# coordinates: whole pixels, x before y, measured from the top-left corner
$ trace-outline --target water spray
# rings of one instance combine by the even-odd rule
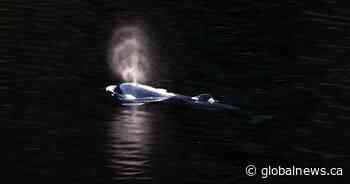
[[[121,77],[124,81],[136,83],[141,82],[145,82],[149,73],[149,67],[150,63],[149,57],[149,53],[147,48],[146,37],[140,28],[136,27],[126,26],[115,30],[112,37],[111,46],[109,56],[109,64],[111,69],[117,76]]]

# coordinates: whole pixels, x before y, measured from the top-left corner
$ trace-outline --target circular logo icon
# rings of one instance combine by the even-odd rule
[[[255,165],[248,165],[245,170],[246,174],[249,176],[255,176],[256,174],[256,169]]]

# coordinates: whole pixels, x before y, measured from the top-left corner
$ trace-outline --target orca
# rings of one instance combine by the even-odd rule
[[[267,120],[271,120],[274,116],[264,115],[255,115],[254,113],[244,110],[239,107],[219,102],[220,101],[215,99],[209,94],[200,94],[196,96],[188,96],[175,93],[169,92],[165,89],[152,87],[147,85],[136,83],[130,83],[122,83],[118,85],[110,85],[105,88],[106,92],[108,93],[115,99],[123,106],[138,106],[146,104],[153,103],[169,104],[189,107],[195,109],[217,111],[223,112],[227,112],[236,116],[245,117],[251,120],[250,122],[255,124]]]
[[[189,106],[196,108],[200,108],[212,110],[224,109],[227,110],[234,110],[238,111],[241,109],[238,107],[221,103],[217,100],[213,98],[210,94],[200,94],[196,96],[188,96],[169,92],[165,89],[159,88],[155,88],[147,85],[136,83],[122,83],[118,85],[110,85],[105,88],[106,92],[110,93],[111,96],[117,99],[120,104],[126,106],[136,106],[143,105],[149,103],[165,102],[170,103],[177,104],[181,104]]]

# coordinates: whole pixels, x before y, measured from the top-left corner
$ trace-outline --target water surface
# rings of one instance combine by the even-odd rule
[[[8,170],[12,180],[25,180],[29,182],[70,183],[248,183],[258,181],[256,177],[248,178],[244,173],[244,166],[253,163],[264,167],[268,164],[305,167],[343,167],[346,173],[349,162],[348,139],[350,135],[348,127],[349,113],[349,78],[347,61],[349,57],[349,15],[345,6],[330,1],[312,4],[303,2],[269,3],[242,1],[228,4],[217,2],[210,3],[178,2],[145,3],[125,1],[106,1],[95,2],[73,2],[38,1],[34,3],[12,2],[1,2],[0,94],[2,98],[0,116],[5,143],[5,158],[9,163]],[[252,124],[245,120],[228,114],[180,108],[163,105],[150,105],[133,108],[120,107],[105,94],[104,86],[123,81],[111,73],[106,60],[110,37],[114,29],[125,24],[136,24],[142,26],[152,42],[152,76],[147,84],[192,96],[202,93],[210,93],[219,100],[261,114],[273,115],[275,120],[259,124]],[[275,177],[272,181],[288,183],[304,181],[327,181],[346,182],[344,177]]]

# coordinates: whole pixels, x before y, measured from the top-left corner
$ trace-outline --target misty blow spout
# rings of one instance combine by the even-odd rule
[[[149,50],[147,46],[147,41],[146,36],[141,29],[137,27],[126,26],[115,30],[113,35],[109,52],[109,57],[108,61],[111,69],[115,75],[121,77],[124,81],[128,81],[136,83],[145,81],[149,77],[150,73],[150,57]]]

